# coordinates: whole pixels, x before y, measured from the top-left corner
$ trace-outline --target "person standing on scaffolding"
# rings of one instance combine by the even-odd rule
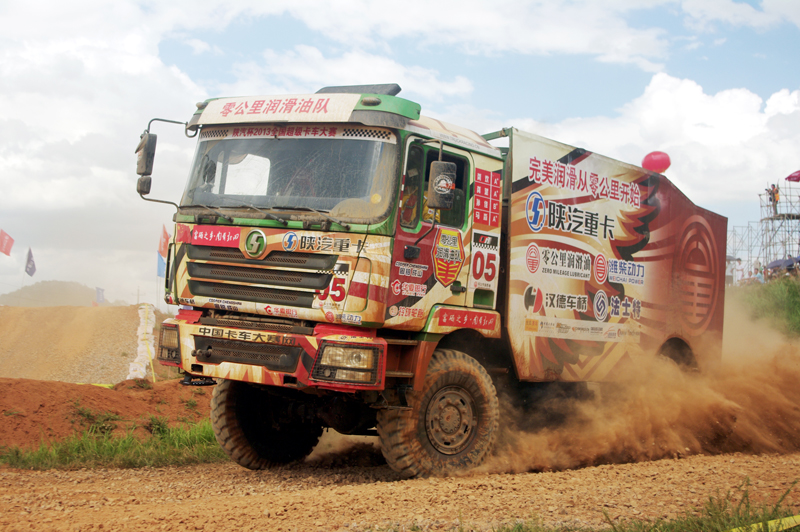
[[[778,187],[774,183],[769,190],[767,189],[769,196],[770,203],[772,204],[773,213],[774,217],[778,215],[777,207],[780,195]]]

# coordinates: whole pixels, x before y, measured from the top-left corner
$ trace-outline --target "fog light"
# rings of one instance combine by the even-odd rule
[[[362,372],[342,369],[338,369],[335,376],[336,380],[350,381],[361,382],[372,382],[372,376],[371,372]]]

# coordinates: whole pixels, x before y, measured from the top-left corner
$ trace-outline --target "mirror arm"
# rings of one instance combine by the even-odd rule
[[[438,211],[438,209],[433,209],[434,211],[433,219],[431,227],[415,241],[414,246],[417,246],[419,242],[429,234],[432,232],[436,225],[436,215]]]
[[[146,131],[148,133],[149,133],[152,123],[157,121],[162,122],[176,124],[183,125],[188,128],[188,124],[187,122],[183,122],[165,119],[158,118],[154,118],[149,121]]]
[[[177,212],[179,208],[179,207],[176,203],[169,201],[153,199],[144,197],[145,196],[140,193],[139,192],[140,197],[144,200],[146,201],[159,203],[173,205],[176,209]]]

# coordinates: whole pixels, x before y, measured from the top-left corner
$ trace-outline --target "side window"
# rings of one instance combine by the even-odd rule
[[[468,180],[466,177],[469,167],[468,161],[464,158],[452,155],[445,152],[442,157],[442,161],[455,163],[457,167],[453,206],[453,208],[449,210],[436,211],[437,219],[437,223],[444,225],[461,228],[464,222],[466,207],[466,188]],[[427,149],[425,165],[425,178],[423,192],[427,195],[427,188],[431,163],[438,160],[439,153],[438,148]],[[434,210],[427,207],[427,197],[423,203],[423,221],[430,222],[433,220]]]
[[[403,190],[400,217],[400,225],[404,227],[416,227],[418,221],[421,203],[421,183],[424,172],[423,161],[424,161],[422,149],[418,146],[411,146],[408,156],[404,186]]]

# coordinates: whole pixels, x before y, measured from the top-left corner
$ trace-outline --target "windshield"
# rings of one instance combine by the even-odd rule
[[[290,210],[294,208],[319,210],[344,221],[356,223],[374,223],[387,214],[392,203],[398,157],[394,135],[387,130],[355,126],[351,128],[323,127],[303,128],[299,127],[221,128],[203,130],[181,206],[201,205],[214,208],[237,207],[253,207],[260,209]],[[291,129],[328,131],[328,137],[311,136],[298,138],[286,136],[285,131]],[[239,130],[252,133],[243,139]]]

